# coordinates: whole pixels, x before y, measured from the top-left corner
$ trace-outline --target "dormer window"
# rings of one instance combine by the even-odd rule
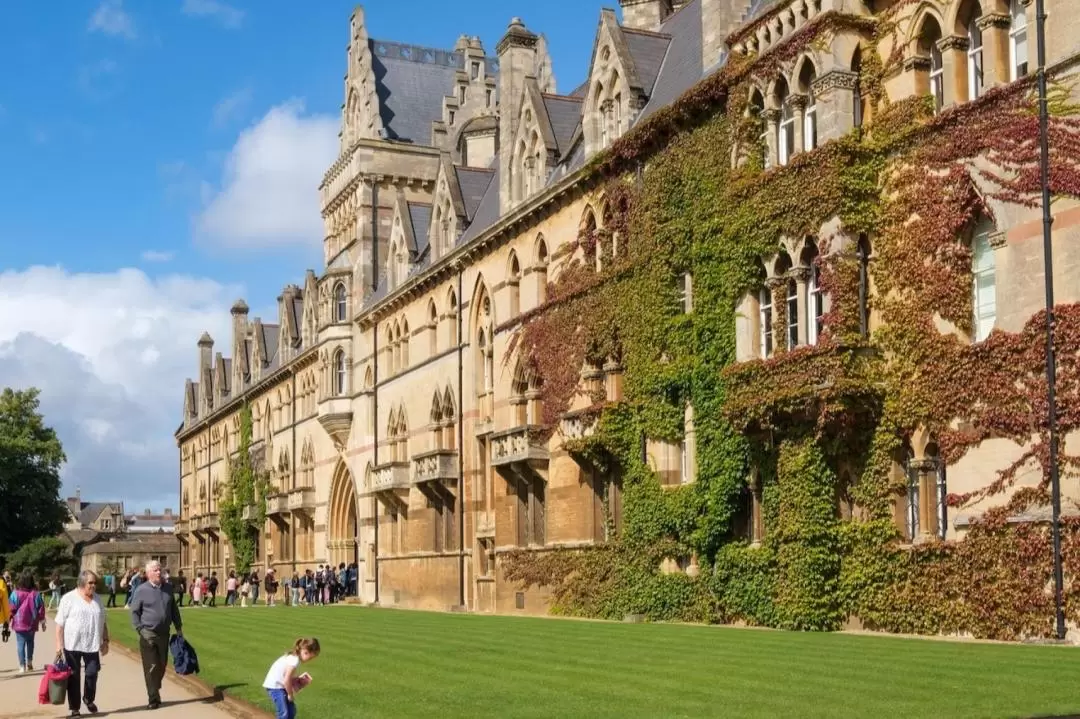
[[[471,70],[470,72],[472,80],[476,80],[480,77],[481,71],[481,62],[471,62]]]

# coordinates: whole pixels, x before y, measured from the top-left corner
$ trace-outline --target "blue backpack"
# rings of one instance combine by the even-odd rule
[[[174,670],[179,675],[187,675],[200,673],[199,664],[196,652],[190,644],[182,636],[174,635],[170,639],[169,645],[173,660]]]

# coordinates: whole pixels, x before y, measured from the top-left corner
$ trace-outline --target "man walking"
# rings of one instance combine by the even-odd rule
[[[91,714],[98,712],[95,703],[98,673],[100,669],[100,658],[108,653],[109,639],[104,610],[95,592],[98,577],[93,571],[85,570],[79,574],[76,588],[62,596],[55,617],[57,653],[64,656],[65,662],[71,671],[67,685],[67,694],[70,717],[80,717],[80,707],[83,702]],[[80,696],[80,673],[82,669],[85,675]]]
[[[167,665],[169,649],[169,635],[170,625],[175,626],[177,636],[182,634],[182,623],[171,585],[162,583],[160,562],[152,561],[145,566],[146,581],[140,584],[132,597],[131,606],[132,622],[139,636],[139,644],[149,702],[148,709],[158,709],[161,705],[160,689]]]

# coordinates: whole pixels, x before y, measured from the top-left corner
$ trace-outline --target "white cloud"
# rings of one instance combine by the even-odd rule
[[[291,101],[273,108],[257,123],[242,132],[226,160],[222,181],[217,189],[210,192],[208,201],[197,221],[197,234],[200,239],[233,248],[256,248],[291,245],[319,245],[323,231],[317,189],[323,175],[338,153],[338,119],[323,115],[305,115],[303,103]]]
[[[146,250],[141,255],[142,260],[146,262],[170,262],[174,257],[174,253],[166,251]]]
[[[225,97],[216,104],[212,113],[212,123],[214,127],[222,127],[240,115],[250,102],[252,98],[252,89],[244,88]]]
[[[217,0],[183,0],[182,13],[193,16],[212,17],[217,19],[224,27],[235,28],[241,25],[245,15],[244,11]]]
[[[89,32],[100,32],[112,36],[119,36],[134,40],[138,35],[133,18],[122,7],[123,0],[103,0],[98,6],[90,18],[88,28]]]
[[[39,387],[45,420],[58,431],[68,458],[62,474],[67,492],[79,484],[85,497],[106,500],[121,499],[139,507],[177,505],[177,452],[173,435],[181,419],[183,381],[197,370],[197,339],[205,329],[217,340],[216,350],[227,354],[231,337],[229,307],[241,290],[204,279],[175,275],[152,280],[139,270],[123,269],[107,274],[74,274],[58,267],[39,267],[0,273],[0,338],[0,386]]]

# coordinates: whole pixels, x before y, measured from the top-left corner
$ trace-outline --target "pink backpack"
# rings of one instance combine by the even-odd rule
[[[37,627],[40,615],[39,608],[40,596],[37,591],[16,590],[16,597],[18,605],[12,619],[12,629],[18,632],[34,631]]]

